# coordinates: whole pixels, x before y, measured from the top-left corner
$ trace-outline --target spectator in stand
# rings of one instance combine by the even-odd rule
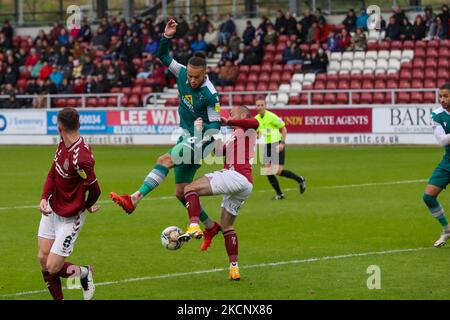
[[[1,95],[5,95],[16,94],[17,92],[16,90],[12,84],[5,84],[3,87],[2,92],[1,90]]]
[[[426,26],[423,19],[421,15],[417,15],[415,19],[414,24],[412,27],[412,31],[411,36],[412,40],[421,40],[425,38],[426,34]]]
[[[223,50],[221,54],[221,61],[225,62],[226,61],[231,60],[229,61],[234,61],[236,57],[235,57],[233,53],[230,49],[228,45],[224,45],[223,48]]]
[[[193,22],[189,23],[188,31],[185,34],[183,38],[185,42],[191,43],[190,42],[190,38],[194,39],[194,37],[198,34],[198,30]]]
[[[295,34],[296,36],[296,40],[297,44],[301,44],[304,43],[306,38],[304,37],[303,28],[302,30],[303,26],[299,21],[296,25],[296,30]]]
[[[62,82],[57,88],[57,92],[60,94],[72,94],[73,92],[73,85],[69,79],[67,78],[63,78]]]
[[[344,19],[342,23],[349,33],[350,32],[355,32],[356,28],[356,16],[354,10],[355,9],[350,9],[347,13],[347,15],[345,19]]]
[[[362,28],[357,28],[355,33],[353,37],[351,39],[350,49],[354,51],[365,51],[367,46],[367,40],[364,32]]]
[[[327,39],[327,50],[330,52],[334,52],[338,51],[338,40],[337,38],[334,30],[331,30],[329,35]]]
[[[386,29],[386,35],[385,39],[388,40],[399,40],[400,38],[400,31],[401,26],[395,23],[395,19],[394,16],[391,16],[389,20],[389,23]]]
[[[404,19],[408,20],[407,16],[406,15],[399,5],[395,5],[397,6],[394,6],[394,11],[393,16],[395,20],[395,24],[400,25],[398,26],[403,26],[404,24]]]
[[[234,23],[230,14],[227,14],[226,21],[221,25],[220,30],[219,39],[219,43],[220,45],[227,44],[230,38],[232,33],[236,31],[236,27]]]
[[[266,16],[262,16],[261,18],[261,22],[258,27],[258,29],[261,29],[263,34],[266,34],[267,32],[267,28],[270,23],[271,25],[270,19]]]
[[[93,64],[92,59],[89,55],[85,55],[87,56],[84,56],[84,61],[82,69],[82,76],[85,77],[96,74],[96,67],[94,63]]]
[[[294,43],[290,42],[292,41],[288,41],[285,48],[282,53],[282,60],[283,64],[301,64],[302,62],[302,56],[300,48]]]
[[[234,85],[236,81],[238,74],[238,70],[237,66],[234,65],[232,61],[228,60],[229,61],[226,61],[225,65],[221,67],[219,72],[217,84],[223,86]]]
[[[139,68],[138,72],[136,77],[137,79],[142,78],[146,79],[150,77],[151,76],[151,72],[150,71],[146,66],[143,66]]]
[[[112,65],[111,64],[108,68],[108,70],[105,77],[108,82],[108,88],[114,87],[117,86],[117,83],[120,77],[120,71]]]
[[[122,68],[120,72],[120,77],[118,82],[117,83],[118,86],[123,87],[127,87],[131,86],[132,82],[131,77],[129,73],[126,69]]]
[[[82,59],[85,54],[84,49],[81,47],[80,42],[75,42],[73,49],[71,51],[74,58],[75,59]]]
[[[206,53],[208,57],[212,57],[216,50],[218,44],[219,34],[212,24],[210,24],[208,28],[208,32],[205,35],[204,39],[206,43]]]
[[[72,93],[77,94],[81,94],[85,93],[84,88],[84,86],[81,79],[80,78],[76,78],[78,79],[75,79],[74,84],[72,88]]]
[[[312,26],[315,21],[316,23],[316,18],[315,16],[311,14],[311,12],[309,8],[306,8],[303,13],[303,17],[300,22],[302,24],[302,28],[304,37],[302,38],[306,39],[307,42],[308,40],[308,36],[309,30]]]
[[[246,27],[243,33],[242,38],[245,45],[249,45],[255,36],[256,30],[251,21],[249,19],[246,24]]]
[[[261,64],[263,55],[264,53],[263,48],[260,42],[259,43],[257,39],[254,39],[251,44],[251,45],[247,47],[244,51],[244,57],[241,63],[243,65],[256,65]]]
[[[40,74],[40,71],[43,65],[43,61],[42,59],[38,59],[40,60],[32,67],[31,72],[31,76],[35,78],[38,78]]]
[[[1,33],[3,33],[7,39],[12,40],[14,31],[9,22],[10,21],[6,19],[5,21],[4,19],[4,23],[2,28]]]
[[[106,49],[108,46],[109,40],[106,34],[106,33],[102,27],[99,27],[94,33],[92,40],[92,46],[93,50],[106,50]]]
[[[16,98],[16,95],[14,94],[10,94],[8,99],[6,100],[2,99],[0,104],[0,108],[9,109],[17,109],[22,107],[20,103]]]
[[[204,13],[204,14],[201,15],[200,21],[198,24],[198,32],[202,34],[202,36],[204,36],[208,30],[210,24],[211,24],[209,20],[208,19],[208,15]],[[178,29],[178,26],[177,27]]]
[[[183,38],[188,30],[189,29],[189,25],[188,24],[184,19],[184,17],[180,15],[177,21],[177,25],[178,24],[176,29],[175,38]]]
[[[83,42],[90,42],[92,38],[92,31],[90,26],[86,18],[84,18],[82,22],[80,31],[78,33],[77,40]]]
[[[411,24],[407,18],[405,18],[400,28],[400,40],[410,40],[412,39],[413,29]]]
[[[149,53],[153,55],[156,55],[158,46],[158,42],[155,41],[152,36],[148,36],[146,46],[145,44],[144,52]]]
[[[132,44],[128,47],[126,48],[127,52],[127,57],[128,61],[131,61],[136,58],[140,58],[143,50],[142,51],[142,46],[140,40],[138,36],[134,36],[133,39]]]
[[[200,33],[198,33],[195,41],[191,43],[191,48],[194,53],[198,51],[205,51],[206,49],[206,43],[204,39],[203,40],[203,35]]]
[[[102,73],[101,73],[96,76],[96,85],[95,90],[94,88],[95,93],[108,93],[110,88],[109,83],[109,82]]]
[[[241,40],[238,36],[236,32],[233,32],[229,42],[229,47],[235,58],[238,56],[239,52],[240,44],[241,44]]]
[[[296,30],[296,26],[297,22],[296,20],[289,11],[287,13],[286,11],[285,19],[286,33],[289,35],[295,34]]]
[[[338,49],[339,51],[343,51],[347,50],[350,45],[350,40],[351,42],[350,36],[346,29],[344,28],[343,28],[338,36]]]
[[[35,64],[37,64],[40,58],[40,57],[35,48],[31,48],[30,51],[30,53],[25,62],[25,66],[27,67],[30,72],[32,68]]]
[[[269,24],[267,28],[267,32],[265,36],[264,37],[264,44],[266,45],[271,44],[275,44],[277,41],[277,34],[272,24]]]
[[[432,7],[427,6],[425,10],[425,17],[424,17],[426,28],[426,35],[425,39],[427,40],[431,39],[435,36],[436,30],[436,24],[435,19],[436,21],[436,16],[433,12],[433,11]]]
[[[69,59],[69,53],[67,52],[67,48],[64,46],[62,46],[59,50],[58,59],[57,63],[59,66],[63,66],[67,64]]]
[[[3,52],[11,48],[12,48],[12,43],[10,39],[6,38],[5,34],[4,33],[0,33],[0,52]]]
[[[17,73],[15,72],[14,71],[10,65],[7,65],[6,68],[6,73],[5,73],[3,81],[4,85],[10,84],[13,86],[15,86],[17,81]]]
[[[82,65],[78,59],[74,59],[76,60],[73,60],[73,65],[72,76],[74,79],[81,78],[82,74],[82,70],[83,66]]]
[[[313,59],[311,63],[311,71],[314,73],[326,73],[327,71],[328,61],[328,57],[327,55],[322,48],[319,48],[316,55]],[[345,28],[342,30],[346,30]]]
[[[73,70],[73,56],[68,56],[68,60],[66,64],[63,66],[62,67],[63,78],[72,78]]]
[[[323,22],[321,23],[326,24],[326,20],[324,16],[322,14],[321,8],[317,8],[316,11],[315,15],[316,19],[316,20],[318,23]]]
[[[25,94],[29,95],[33,95],[37,93],[38,91],[38,87],[36,81],[36,79],[32,78],[31,77],[28,81],[25,91]]]
[[[356,22],[356,26],[357,28],[361,28],[365,31],[367,31],[367,21],[369,16],[368,15],[366,11],[366,8],[361,8],[360,12],[360,16],[357,17]]]
[[[325,23],[324,20],[319,20],[318,26],[315,33],[315,42],[319,44],[327,42],[328,36],[331,30],[331,26]]]
[[[318,24],[317,22],[313,22],[311,26],[308,31],[306,39],[306,42],[310,44],[314,43],[316,40],[316,34],[318,34]]]
[[[160,91],[167,85],[166,80],[166,73],[167,67],[163,66],[160,62],[159,60],[155,62],[155,66],[151,76],[152,82],[152,86],[155,90]],[[167,81],[169,81],[168,78]]]
[[[450,18],[449,7],[447,4],[443,4],[442,7],[442,13],[438,15],[442,23],[442,30],[441,30],[437,32],[440,39],[447,39],[448,37],[450,25]]]
[[[46,81],[45,79],[46,92],[49,94],[56,94],[57,92],[57,88],[55,84],[49,79],[47,79]]]
[[[89,75],[89,77],[88,75],[84,84],[84,92],[88,94],[96,93],[95,92],[95,90],[96,84],[93,76]]]
[[[50,76],[52,72],[53,71],[51,66],[49,65],[47,60],[44,60],[41,68],[39,74],[39,79],[47,80]]]
[[[69,41],[69,36],[64,28],[61,28],[60,33],[60,34],[57,39],[59,44],[62,45],[67,45]]]
[[[441,39],[447,39],[448,35],[448,29],[443,22],[440,16],[436,17],[436,33],[434,37],[434,39],[438,40]]]
[[[274,27],[277,33],[280,34],[287,34],[286,25],[286,19],[285,15],[281,9],[277,10],[275,22]]]
[[[187,42],[183,42],[183,47],[174,52],[173,51],[173,56],[176,61],[183,65],[187,65],[187,63],[190,57],[192,57],[193,54],[191,49],[190,48],[188,43]]]
[[[62,83],[63,77],[61,70],[61,67],[57,66],[58,65],[53,65],[52,67],[52,71],[50,75],[50,79],[55,85],[57,88]]]

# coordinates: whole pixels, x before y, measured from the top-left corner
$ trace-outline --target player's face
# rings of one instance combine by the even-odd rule
[[[446,109],[450,108],[450,90],[448,89],[441,89],[439,92],[439,100],[441,105]]]
[[[265,101],[261,99],[262,100],[257,100],[256,103],[256,109],[259,115],[260,113],[260,115],[264,114],[265,110],[266,110],[266,106]]]
[[[192,89],[196,89],[200,87],[203,83],[205,78],[206,70],[206,68],[200,67],[193,67],[189,65],[188,64],[187,71],[187,77],[189,84],[190,85]]]
[[[230,112],[230,119],[232,120],[236,120],[240,118],[239,109],[238,107],[233,107]]]

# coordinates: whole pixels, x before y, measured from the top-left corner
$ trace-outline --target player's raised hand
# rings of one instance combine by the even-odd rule
[[[226,126],[228,122],[228,119],[223,117],[221,117],[221,124],[222,126]]]
[[[94,204],[92,207],[87,209],[90,213],[95,213],[99,211],[101,207],[100,205]]]
[[[176,32],[176,28],[177,24],[175,20],[174,19],[170,19],[167,24],[165,28],[164,35],[168,37],[172,37],[174,36]]]
[[[39,209],[42,214],[46,216],[50,214],[51,212],[51,211],[48,206],[47,200],[46,199],[42,199],[40,203]]]

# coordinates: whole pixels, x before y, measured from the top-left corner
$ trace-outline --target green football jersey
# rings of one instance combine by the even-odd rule
[[[220,109],[219,96],[214,86],[207,76],[202,86],[197,89],[192,89],[188,83],[187,74],[187,68],[173,59],[169,52],[169,48],[171,45],[171,40],[163,35],[158,47],[158,56],[162,63],[169,68],[169,71],[173,73],[177,79],[177,84],[179,93],[180,103],[178,108],[178,112],[180,117],[180,127],[188,131],[192,137],[194,134],[194,122],[198,117],[202,118],[204,123],[203,130],[204,132],[209,129],[220,129]]]
[[[450,134],[450,113],[446,111],[443,107],[440,107],[432,112],[432,118],[434,122],[434,126],[442,126],[446,134]],[[448,146],[445,146],[445,157],[450,159],[450,145],[446,145]]]

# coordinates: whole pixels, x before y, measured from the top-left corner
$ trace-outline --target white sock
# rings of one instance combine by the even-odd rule
[[[88,273],[89,273],[89,269],[86,267],[80,266],[80,272],[81,270],[80,278],[84,278],[87,277]]]
[[[189,227],[195,227],[200,225],[197,223],[190,223]]]
[[[238,262],[230,262],[230,268],[233,267],[238,267]]]
[[[142,194],[138,191],[137,191],[131,195],[131,199],[134,206],[135,205],[143,198]]]

